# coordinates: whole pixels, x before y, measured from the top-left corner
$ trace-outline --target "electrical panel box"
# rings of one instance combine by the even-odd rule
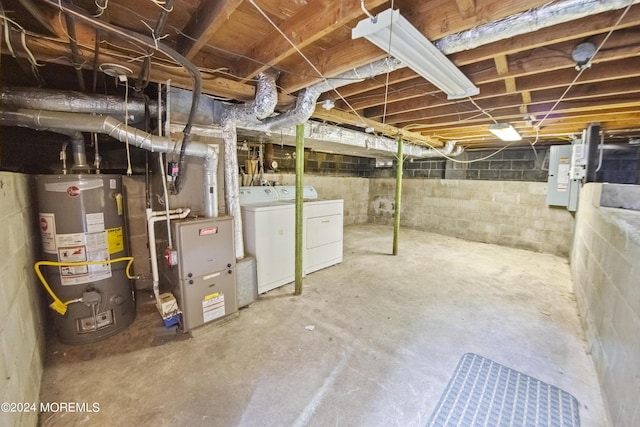
[[[547,194],[546,200],[548,205],[567,207],[568,210],[573,211],[577,210],[578,196],[582,178],[575,178],[576,172],[572,172],[574,152],[574,146],[570,145],[559,145],[550,147],[550,153],[548,177]]]
[[[575,140],[572,146],[571,167],[569,172],[569,176],[571,180],[581,180],[585,178],[586,174],[587,156],[588,152],[585,144],[583,144],[581,140]]]

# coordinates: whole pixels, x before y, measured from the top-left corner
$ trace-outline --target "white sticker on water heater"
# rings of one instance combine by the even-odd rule
[[[52,213],[39,213],[39,224],[41,235],[43,250],[46,253],[48,253],[57,254],[56,237],[55,215]]]
[[[105,230],[104,219],[104,215],[102,212],[96,213],[86,214],[86,231],[90,233],[96,232],[100,232]]]
[[[94,262],[99,262],[109,260],[108,244],[106,231],[94,233],[82,233],[60,234],[56,235],[56,239],[58,259],[61,263],[67,262],[71,265],[65,265],[60,267],[61,284],[64,286],[69,285],[74,285],[98,281],[112,277],[111,264],[79,265],[74,265],[71,263]]]

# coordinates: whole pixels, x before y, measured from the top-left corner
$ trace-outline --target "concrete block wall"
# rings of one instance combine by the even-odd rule
[[[626,150],[605,150],[599,170],[596,175],[597,181],[604,182],[626,184],[640,184],[640,148],[636,147]]]
[[[344,199],[344,225],[363,224],[368,222],[369,188],[369,179],[353,177],[333,177],[327,176],[305,175],[304,180],[304,185],[313,185],[316,189],[321,199]],[[272,182],[274,181],[282,185],[295,185],[295,175],[291,174],[268,174],[264,177]]]
[[[375,159],[340,154],[326,153],[314,151],[307,149],[304,154],[305,160],[305,172],[317,175],[346,176],[366,177],[371,175],[375,165]],[[273,148],[273,159],[277,161],[278,165],[278,173],[295,173],[295,147],[289,146],[280,146],[274,143]],[[249,155],[248,151],[238,150],[238,157],[239,165],[243,168]],[[255,159],[255,154],[251,156]]]
[[[0,249],[0,402],[29,402],[38,404],[41,378],[43,373],[45,354],[44,346],[45,338],[44,326],[45,312],[41,287],[32,266],[39,257],[40,245],[31,186],[31,178],[26,175],[4,172],[0,172],[0,239],[3,243]],[[0,413],[0,425],[15,426],[35,426],[37,422],[37,412]]]
[[[546,202],[546,183],[532,182],[447,180],[425,180],[409,179],[403,181],[401,226],[420,229],[455,237],[565,256],[569,255],[573,231],[573,217],[566,209],[547,207]],[[369,179],[369,222],[392,225],[394,212],[395,179]]]
[[[599,380],[610,423],[613,427],[640,426],[640,407],[638,401],[640,391],[640,292],[640,212],[599,206],[602,184],[592,183],[583,187],[580,196],[580,203],[576,216],[576,227],[571,259],[571,270],[580,316]]]

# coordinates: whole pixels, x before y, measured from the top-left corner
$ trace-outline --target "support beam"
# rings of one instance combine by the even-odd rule
[[[241,3],[242,5],[242,0],[220,0],[218,1],[202,1],[200,6],[196,12],[192,15],[191,19],[182,32],[188,36],[180,36],[177,45],[177,51],[187,58],[192,59],[221,27]]]
[[[404,129],[380,123],[380,122],[361,117],[354,114],[335,110],[327,111],[318,107],[313,113],[313,117],[324,121],[349,124],[355,126],[364,127],[372,127],[375,132],[392,137],[400,135],[406,140],[421,145],[426,145],[439,148],[445,146],[441,140]]]
[[[290,18],[278,26],[280,31],[274,30],[252,47],[248,56],[254,60],[241,59],[236,70],[237,74],[246,78],[251,78],[269,67],[261,64],[275,64],[294,54],[338,29],[350,24],[353,20],[363,16],[360,2],[353,0],[342,0],[338,6],[324,0],[307,1],[305,6],[301,8]],[[366,6],[371,9],[385,3],[385,0],[368,0]],[[295,44],[295,48],[281,35],[280,30]]]
[[[401,135],[398,139],[397,161],[396,180],[395,205],[394,222],[394,228],[393,249],[392,253],[394,256],[398,255],[399,238],[401,214],[402,179],[403,177],[403,140]]]
[[[456,0],[456,3],[461,16],[461,17],[465,18],[469,18],[475,15],[476,10],[475,9],[475,0]]]
[[[302,291],[303,269],[303,209],[304,205],[303,202],[304,198],[303,189],[304,161],[304,124],[300,124],[296,126],[296,143],[295,184],[296,188],[295,201],[295,286],[294,295],[301,295]]]

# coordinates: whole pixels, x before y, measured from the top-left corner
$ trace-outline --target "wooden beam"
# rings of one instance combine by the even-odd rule
[[[255,96],[255,89],[252,85],[217,76],[209,73],[203,73],[203,92],[215,96],[240,100],[252,100]],[[69,66],[69,50],[67,40],[54,40],[26,35],[27,45],[37,60]],[[186,70],[172,65],[171,67],[151,66],[150,77],[152,81],[164,83],[168,79],[172,80],[173,86],[192,89],[192,79]],[[115,50],[102,47],[100,51],[98,63],[121,63],[123,53]],[[141,61],[136,61],[125,64],[136,74],[140,71]],[[93,49],[86,46],[81,46],[83,53],[93,55]],[[26,58],[26,54],[23,49],[19,49],[15,53]],[[92,61],[87,61],[82,66],[87,69],[91,69]]]
[[[441,97],[433,96],[434,102],[425,100],[425,95],[429,94],[427,86],[418,86],[417,79],[394,86],[388,93],[386,111],[388,115],[396,114],[428,107],[448,104],[452,103]],[[578,83],[605,81],[636,76],[640,67],[640,56],[615,60],[595,66],[583,73]],[[568,86],[576,76],[576,72],[573,66],[557,70],[546,70],[542,67],[536,74],[517,77],[517,91],[533,91],[555,87]],[[383,106],[379,106],[383,88],[360,95],[362,101],[348,100],[355,109],[365,109],[366,116],[372,118],[382,116]],[[504,87],[499,88],[494,85],[499,79],[491,79],[487,82],[472,77],[480,89],[480,94],[473,99],[483,99],[485,93],[496,95],[507,93]]]
[[[368,91],[383,87],[387,84],[387,80],[386,75],[374,77],[358,83],[354,83],[340,88],[340,93],[345,98],[368,92]],[[392,85],[417,78],[417,74],[407,66],[396,70],[390,73],[389,74],[388,84]]]
[[[235,70],[236,74],[248,79],[253,77],[260,72],[290,56],[297,53],[297,49],[301,50],[340,28],[350,23],[358,17],[364,17],[359,0],[342,0],[337,3],[324,0],[311,0],[293,16],[278,27],[296,47],[293,46],[275,29],[251,48],[250,52],[246,55],[254,60],[240,59]],[[367,0],[367,8],[374,8],[384,3],[384,0]]]
[[[508,60],[506,55],[498,55],[493,58],[495,63],[497,73],[499,76],[503,76],[507,75],[509,71],[509,67]]]
[[[551,45],[564,41],[571,41],[566,44],[567,53],[565,66],[573,66],[570,60],[570,51],[579,39],[581,41],[586,37],[602,34],[612,29],[620,14],[618,10],[580,19],[572,22],[568,25],[558,25],[527,34],[511,38],[448,56],[459,67],[480,61],[493,59],[497,52],[509,55]],[[626,28],[640,25],[640,4],[631,8],[619,28]],[[373,89],[384,86],[384,81],[376,80],[378,84],[374,84],[370,81],[366,81],[366,89]],[[416,10],[412,14],[420,14],[429,12],[420,4],[415,6]],[[325,51],[325,56],[330,57],[334,49]],[[349,91],[350,87],[344,87],[343,91]],[[362,93],[359,87],[354,93]],[[630,46],[634,46],[638,43],[631,42]],[[298,88],[305,87],[303,82]],[[496,73],[494,80],[500,77]],[[532,74],[537,72],[531,69]],[[472,78],[475,83],[480,83]]]
[[[619,30],[640,25],[640,4],[631,7],[629,11],[619,25],[614,27],[622,11],[617,10],[590,16],[567,23],[546,28],[533,32],[509,38],[485,45],[466,51],[448,56],[459,66],[483,60],[492,59],[497,52],[508,55],[543,47],[566,41],[570,41],[574,45],[588,37],[605,33],[613,29]]]
[[[456,3],[461,16],[464,18],[469,18],[475,15],[476,12],[475,7],[475,0],[456,0]]]
[[[387,116],[386,122],[399,126],[407,123],[429,125],[436,127],[445,122],[454,123],[478,115],[480,111],[469,102],[432,108],[428,112],[420,111]],[[596,84],[576,85],[565,97],[564,102],[582,101],[590,103],[590,100],[601,101],[608,99],[616,100],[621,96],[628,96],[632,94],[640,95],[640,76],[628,79],[611,81],[606,83],[602,82]],[[503,109],[517,109],[521,112],[521,96],[517,94],[498,96],[477,101],[481,108],[494,114]],[[540,105],[551,105],[563,94],[565,89],[560,87],[539,92],[532,94],[533,99],[528,105],[528,113],[536,114],[534,110]]]
[[[520,112],[523,116],[528,116],[528,106],[531,102],[531,95],[529,91],[525,91],[521,93],[522,99],[522,103],[520,106]]]
[[[516,79],[513,77],[509,77],[504,80],[505,85],[505,89],[507,93],[515,93],[517,90],[516,83]]]
[[[349,39],[339,44],[339,48],[325,51],[309,59],[325,77],[331,77],[369,63],[373,61],[385,58],[388,55],[376,46],[363,39],[359,39],[353,40]],[[312,84],[322,81],[322,77],[302,59],[297,66],[288,73],[280,78],[279,85],[285,93],[293,93]]]
[[[32,0],[19,0],[20,4],[46,29],[52,34],[59,37],[63,35],[59,32],[59,28],[51,24],[53,23],[55,13],[50,9],[44,10]]]
[[[203,0],[198,8],[182,31],[182,32],[188,36],[180,35],[177,43],[177,51],[189,59],[192,59],[195,55],[211,38],[228,19],[242,2],[242,0],[223,0],[211,1]]]
[[[313,117],[324,121],[347,124],[354,126],[361,126],[372,127],[376,133],[379,133],[393,138],[398,136],[402,136],[404,140],[423,145],[427,145],[437,147],[445,146],[440,140],[422,135],[418,133],[388,125],[375,121],[357,116],[351,113],[334,110],[327,111],[323,109],[316,109],[313,115]]]

